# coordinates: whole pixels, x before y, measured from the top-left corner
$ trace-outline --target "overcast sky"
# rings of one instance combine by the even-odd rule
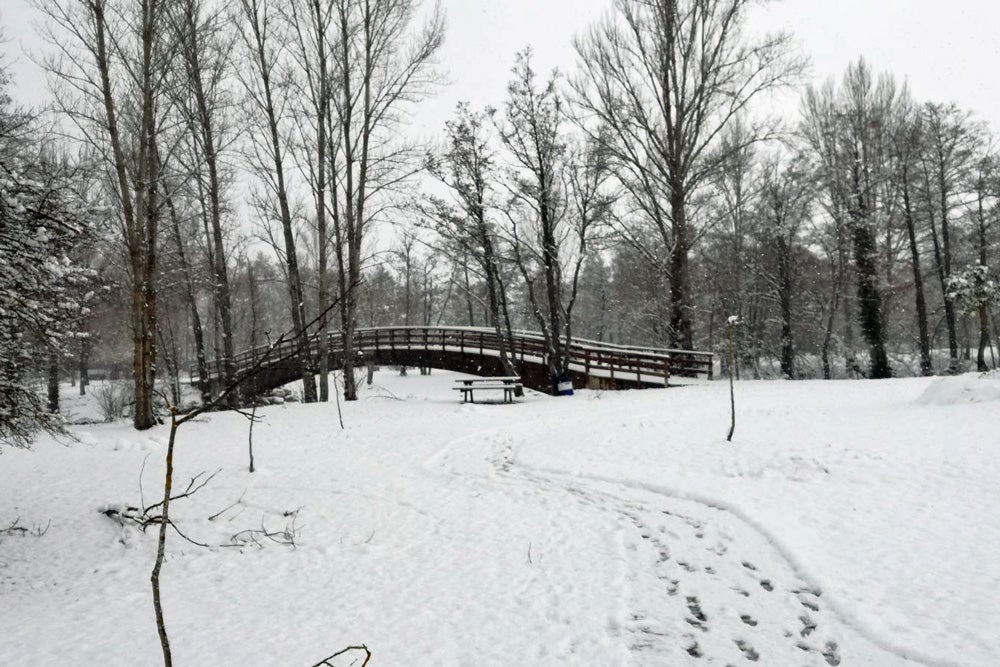
[[[776,2],[754,22],[760,27],[790,29],[813,64],[813,73],[819,80],[842,73],[849,62],[863,53],[877,69],[888,69],[907,79],[916,98],[958,102],[1000,129],[1000,34],[1000,4],[993,0],[838,0],[785,0]],[[575,66],[571,38],[610,8],[612,0],[441,0],[448,16],[448,34],[441,61],[452,83],[419,110],[416,121],[421,128],[438,131],[458,100],[468,100],[476,106],[500,105],[515,52],[530,43],[535,49],[537,69],[570,71]],[[42,48],[31,25],[38,20],[28,0],[0,0],[0,23],[5,25],[9,41],[3,48],[13,62],[16,98],[36,104],[46,99],[44,80],[24,53]]]

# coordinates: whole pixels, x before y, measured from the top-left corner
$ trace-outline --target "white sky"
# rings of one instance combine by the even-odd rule
[[[996,74],[1000,61],[1000,3],[990,0],[822,0],[782,0],[761,13],[758,26],[791,30],[813,63],[813,74],[820,79],[839,75],[850,61],[864,54],[877,69],[890,69],[900,78],[907,77],[916,98],[958,102],[1000,129],[1000,78]],[[421,130],[437,133],[458,100],[467,100],[477,106],[501,104],[514,54],[529,43],[535,48],[537,69],[544,71],[556,66],[566,73],[575,67],[571,38],[610,8],[612,0],[441,0],[448,15],[448,35],[441,59],[452,83],[417,111],[415,122]],[[24,53],[43,48],[31,26],[38,18],[27,0],[0,0],[0,24],[5,25],[9,41],[2,48],[13,63],[16,97],[27,103],[41,103],[46,97],[44,79]]]

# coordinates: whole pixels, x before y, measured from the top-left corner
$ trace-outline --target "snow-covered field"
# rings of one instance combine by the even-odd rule
[[[171,506],[179,528],[194,540],[218,546],[249,529],[284,530],[295,516],[295,548],[261,538],[259,546],[199,548],[171,534],[163,577],[166,620],[177,665],[310,665],[348,644],[368,644],[374,665],[705,665],[995,665],[1000,657],[1000,483],[1000,378],[963,377],[872,382],[745,382],[737,385],[738,421],[734,443],[726,444],[728,387],[725,383],[635,392],[582,392],[563,400],[532,394],[514,405],[461,405],[450,373],[401,377],[385,370],[357,403],[344,405],[346,430],[340,431],[334,404],[266,406],[254,431],[257,473],[247,472],[247,421],[235,414],[214,414],[179,431],[177,486],[201,472],[221,471],[204,490]],[[125,528],[98,511],[111,505],[152,504],[160,491],[166,428],[136,434],[127,424],[74,426],[79,442],[63,445],[44,438],[31,451],[5,450],[0,457],[0,526],[49,527],[45,534],[0,536],[0,665],[153,665],[161,660],[148,589],[156,535]]]

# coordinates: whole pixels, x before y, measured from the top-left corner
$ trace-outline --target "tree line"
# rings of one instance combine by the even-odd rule
[[[335,301],[338,308],[322,317],[316,358],[302,366],[305,401],[329,399],[332,364],[325,331],[341,332],[343,398],[356,400],[354,332],[359,326],[388,324],[489,326],[506,342],[517,328],[541,331],[553,384],[568,371],[568,343],[575,337],[719,352],[729,316],[739,316],[733,373],[756,377],[884,377],[995,367],[999,169],[989,128],[955,104],[917,101],[897,78],[858,59],[838,81],[807,84],[807,64],[786,33],[759,35],[746,28],[751,0],[613,0],[613,11],[576,36],[573,71],[540,73],[529,48],[513,56],[509,85],[488,108],[459,104],[434,146],[411,141],[406,119],[442,83],[445,18],[440,8],[411,0],[34,0],[44,14],[57,134],[34,121],[34,148],[18,148],[20,160],[72,184],[60,188],[61,221],[85,220],[64,242],[66,259],[92,286],[87,314],[63,313],[60,326],[34,327],[30,343],[39,353],[8,384],[23,388],[28,377],[57,377],[70,366],[85,369],[128,358],[135,389],[134,424],[145,429],[156,423],[157,382],[179,403],[182,379],[193,366],[206,399],[210,370],[226,384],[236,376],[235,354],[286,330],[298,331]],[[790,93],[801,97],[798,118],[772,112],[776,98]],[[512,374],[517,362],[509,347],[500,358]],[[3,206],[13,222],[27,215],[15,206]],[[58,158],[34,159],[41,145]],[[19,113],[6,104],[1,117],[16,119]]]

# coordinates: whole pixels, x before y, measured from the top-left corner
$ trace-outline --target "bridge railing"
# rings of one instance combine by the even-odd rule
[[[589,376],[597,376],[648,383],[661,379],[666,384],[671,376],[704,377],[711,379],[713,371],[713,357],[711,353],[650,347],[633,347],[575,338],[569,346],[570,368]],[[499,355],[503,342],[494,329],[483,327],[390,326],[356,329],[354,347],[358,354],[383,350],[414,350],[456,352],[464,354]],[[515,331],[508,351],[520,362],[544,363],[548,350],[544,336],[535,332]],[[273,349],[268,346],[262,346],[237,354],[234,361],[237,369],[250,368],[268,353],[270,365],[294,353],[297,345],[295,340],[283,341]],[[339,330],[328,332],[328,348],[332,351],[342,351],[342,335]],[[208,363],[211,379],[219,378],[221,369],[217,360]],[[309,345],[309,355],[317,355],[320,346],[318,336],[313,336]],[[197,381],[197,368],[191,368],[191,381]]]

